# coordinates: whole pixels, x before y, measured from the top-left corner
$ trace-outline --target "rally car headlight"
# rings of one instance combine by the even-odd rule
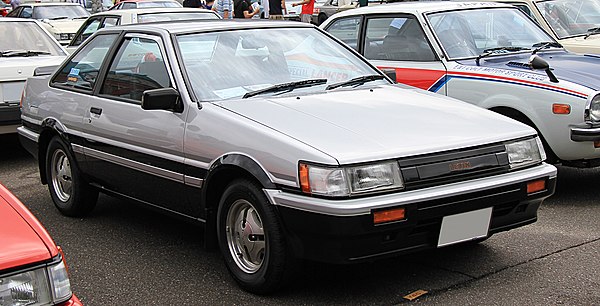
[[[544,152],[543,146],[539,137],[529,139],[515,142],[511,143],[505,144],[505,147],[508,155],[509,163],[511,169],[519,168],[539,163],[546,159],[545,150]]]
[[[65,266],[62,260],[59,263],[52,265],[0,278],[0,305],[46,305],[59,303],[69,299],[72,294],[70,284]]]
[[[600,120],[600,94],[598,94],[592,98],[589,104],[586,108],[586,112],[585,116],[586,121],[599,122]]]
[[[301,187],[303,192],[318,195],[339,197],[357,194],[397,189],[403,188],[403,183],[398,164],[394,162],[382,163],[348,167],[325,167],[306,164],[300,164],[299,170]]]

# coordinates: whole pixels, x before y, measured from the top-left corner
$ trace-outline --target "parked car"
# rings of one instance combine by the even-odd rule
[[[0,16],[5,17],[12,9],[11,5],[6,3],[2,1],[0,1]]]
[[[114,4],[112,0],[100,0],[101,2],[103,12],[104,11],[109,10]],[[92,0],[84,0],[84,6],[87,11],[91,13],[93,13],[92,10]]]
[[[219,246],[232,277],[246,290],[257,293],[273,292],[293,274],[296,258],[336,263],[349,263],[465,242],[480,241],[495,233],[535,222],[539,204],[555,190],[556,167],[543,163],[544,151],[534,129],[521,123],[473,105],[396,84],[354,52],[315,27],[304,23],[265,21],[242,22],[220,21],[202,22],[174,22],[120,26],[99,30],[79,47],[52,75],[29,78],[25,89],[20,139],[25,148],[39,159],[41,179],[47,184],[54,204],[64,215],[79,216],[92,212],[99,192],[125,197],[182,218],[205,225],[205,243]]]
[[[358,7],[359,3],[358,1],[347,1],[347,4],[343,1],[335,0],[319,0],[315,2],[315,4],[312,19],[312,23],[318,25],[322,24],[325,20],[334,14],[339,12]]]
[[[21,124],[19,107],[21,95],[26,78],[33,75],[34,69],[41,66],[58,65],[66,58],[66,52],[46,30],[36,20],[4,17],[0,21],[0,44],[0,134],[15,133],[17,128]]]
[[[178,20],[220,19],[220,17],[216,12],[208,10],[193,8],[148,8],[148,9],[114,10],[98,13],[93,15],[88,18],[77,32],[73,40],[65,47],[70,54],[84,41],[99,29],[112,26],[136,23],[143,23]]]
[[[55,243],[43,226],[27,208],[4,186],[0,183],[0,214],[2,218],[0,225],[0,276],[0,302],[4,305],[46,305],[79,306],[83,304],[72,291],[63,252]]]
[[[41,2],[39,3],[24,3],[9,13],[7,17],[28,18],[35,19],[42,22],[44,26],[53,36],[58,41],[63,45],[67,45],[74,36],[76,31],[90,14],[80,5],[76,3],[58,2]]]
[[[600,69],[600,59],[596,56],[584,56],[567,52],[552,38],[522,12],[513,6],[497,3],[416,2],[381,5],[376,7],[362,8],[337,14],[323,24],[322,28],[357,50],[378,67],[396,69],[397,81],[427,90],[456,98],[505,115],[536,128],[544,141],[550,161],[577,167],[594,167],[600,165],[600,78],[596,72]]]
[[[507,3],[517,6],[527,14],[567,49],[573,52],[600,54],[600,20],[600,1],[594,0],[581,1],[579,0],[483,0]]]
[[[121,1],[113,6],[109,10],[133,9],[146,8],[179,8],[183,7],[182,4],[177,1],[173,0],[127,0],[125,1]]]

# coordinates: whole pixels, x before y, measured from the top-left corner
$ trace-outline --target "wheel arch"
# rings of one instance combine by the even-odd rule
[[[213,162],[209,168],[203,187],[203,193],[202,197],[204,205],[205,217],[206,224],[205,229],[205,248],[214,249],[217,247],[217,238],[216,225],[217,211],[221,196],[229,184],[233,181],[240,178],[245,178],[254,182],[259,186],[263,188],[276,188],[275,184],[262,166],[255,159],[243,154],[234,153],[222,156]]]
[[[43,184],[47,184],[46,167],[46,155],[48,147],[50,142],[53,137],[58,136],[62,138],[65,142],[69,143],[65,133],[65,129],[64,125],[54,118],[47,118],[42,122],[41,127],[41,131],[38,140],[38,163],[40,175],[40,178]]]

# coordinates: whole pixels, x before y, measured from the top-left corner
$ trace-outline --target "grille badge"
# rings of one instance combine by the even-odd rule
[[[460,161],[458,162],[454,162],[449,164],[449,170],[452,172],[457,171],[461,171],[471,169],[472,167],[471,163],[468,161]]]

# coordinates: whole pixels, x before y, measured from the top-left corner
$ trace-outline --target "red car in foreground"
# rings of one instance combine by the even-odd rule
[[[66,267],[61,249],[55,243],[42,225],[24,205],[5,187],[0,183],[0,305],[52,305],[71,306],[82,305],[81,301],[72,293]]]

